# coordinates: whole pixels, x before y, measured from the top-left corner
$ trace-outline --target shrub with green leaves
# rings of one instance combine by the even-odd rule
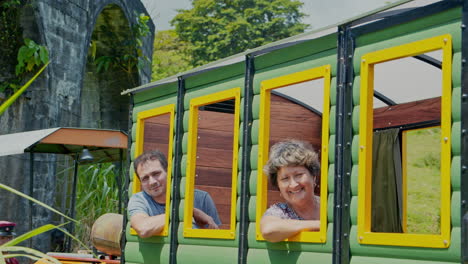
[[[18,52],[18,57],[17,55],[18,63],[16,66],[15,72],[17,76],[23,73],[27,72],[31,72],[35,66],[40,66],[47,63],[49,59],[48,53],[47,49],[43,46],[38,44],[29,38],[24,39],[25,45],[21,46]]]

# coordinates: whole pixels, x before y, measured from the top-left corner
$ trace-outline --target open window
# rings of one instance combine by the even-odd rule
[[[328,155],[329,125],[331,69],[329,65],[311,69],[263,81],[261,85],[260,127],[259,132],[259,149],[258,168],[256,222],[256,234],[257,240],[264,240],[260,231],[260,221],[267,208],[276,202],[284,202],[280,196],[278,190],[272,186],[262,169],[268,160],[270,147],[278,142],[290,139],[295,139],[309,142],[320,156],[321,174],[316,178],[314,194],[320,199],[320,231],[304,231],[293,237],[286,239],[290,241],[326,243],[327,217],[327,189]]]
[[[157,149],[166,155],[168,161],[166,195],[166,221],[164,228],[160,234],[162,236],[167,236],[168,232],[170,209],[170,198],[172,166],[173,135],[174,131],[174,117],[175,107],[174,103],[169,105],[145,111],[139,112],[137,116],[136,135],[135,158],[146,151]],[[134,172],[133,181],[133,193],[141,192],[141,185],[138,176]],[[131,228],[131,234],[136,235],[137,233]]]
[[[237,189],[239,128],[240,102],[240,88],[234,88],[228,90],[195,98],[190,101],[190,111],[188,137],[188,153],[184,216],[184,237],[197,237],[231,239],[235,239]],[[197,208],[213,218],[220,229],[212,229],[197,222],[194,215]]]
[[[450,217],[451,107],[451,84],[452,44],[450,35],[443,35],[365,54],[361,62],[360,121],[359,136],[358,239],[359,243],[368,244],[444,248],[450,245]]]

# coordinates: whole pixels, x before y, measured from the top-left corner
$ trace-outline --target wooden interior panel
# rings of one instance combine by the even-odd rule
[[[143,147],[143,151],[158,150],[162,152],[167,158],[168,156],[169,146],[166,142],[166,144],[157,142],[145,142]]]
[[[215,203],[222,224],[220,229],[230,229],[231,196],[233,147],[234,125],[234,114],[210,111],[198,111],[197,146],[195,180],[195,188],[208,192]]]
[[[436,120],[440,120],[441,112],[441,97],[437,97],[428,99],[417,101],[391,106],[383,107],[374,109],[374,129],[397,126]]]
[[[145,119],[145,123],[166,124],[165,125],[171,124],[170,123],[170,113],[165,113],[167,114],[157,115],[159,116],[150,117]]]
[[[204,148],[223,149],[232,149],[233,142],[233,138],[234,134],[232,130],[230,131],[223,131],[199,128],[197,136],[198,146],[203,146]]]
[[[206,185],[224,187],[230,187],[232,182],[231,175],[232,177],[232,170],[229,168],[217,168],[211,167],[197,166],[195,174],[196,179],[196,183],[200,185]]]
[[[144,136],[144,142],[150,141],[153,142],[161,142],[165,141],[166,145],[168,143],[169,139],[169,124],[165,124],[147,123],[145,121]]]
[[[143,147],[143,151],[155,150],[159,150],[167,156],[168,156],[169,147],[168,142],[169,144],[169,124],[170,118],[169,114],[165,114],[165,115],[148,118],[144,120],[144,130]]]
[[[220,228],[223,229],[230,229],[230,221],[231,199],[231,187],[223,187],[203,185],[195,185],[195,188],[201,190],[208,192],[212,198],[216,206],[220,220],[222,224]]]
[[[267,208],[268,208],[272,205],[279,202],[284,203],[285,201],[281,196],[279,191],[277,190],[268,190],[267,195],[268,199],[267,200]]]
[[[234,122],[234,114],[217,112],[211,111],[202,111],[198,110],[198,128],[201,129],[213,130],[229,132],[233,132]]]
[[[311,115],[311,111],[310,110],[291,101],[283,97],[271,93],[271,107],[270,111],[271,115],[275,117],[275,120],[286,120],[300,122],[316,122],[320,117],[315,114]]]
[[[288,139],[295,139],[307,141],[313,145],[318,152],[321,146],[321,141],[322,117],[304,107],[279,96],[273,94],[271,95],[270,118],[270,146],[278,142]]]
[[[217,168],[232,168],[232,148],[220,149],[200,147],[200,144],[197,149],[197,153],[196,166],[212,167]]]

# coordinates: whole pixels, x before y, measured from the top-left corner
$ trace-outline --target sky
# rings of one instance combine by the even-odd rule
[[[311,25],[310,30],[318,29],[355,16],[386,5],[387,4],[396,2],[399,0],[362,0],[358,1],[354,0],[301,0],[304,4],[301,11],[309,16],[303,19],[303,23]],[[191,0],[141,0],[150,14],[156,27],[156,31],[171,29],[170,20],[177,14],[176,9],[189,9],[191,6]]]

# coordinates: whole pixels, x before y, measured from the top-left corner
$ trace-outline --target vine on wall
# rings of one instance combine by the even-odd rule
[[[3,32],[0,35],[0,92],[8,95],[12,94],[21,87],[31,74],[37,71],[39,67],[45,64],[49,61],[49,55],[46,47],[38,44],[32,40],[27,38],[23,38],[23,30],[21,26],[20,19],[22,14],[22,10],[26,5],[31,4],[26,0],[5,0],[0,5],[0,32]]]

